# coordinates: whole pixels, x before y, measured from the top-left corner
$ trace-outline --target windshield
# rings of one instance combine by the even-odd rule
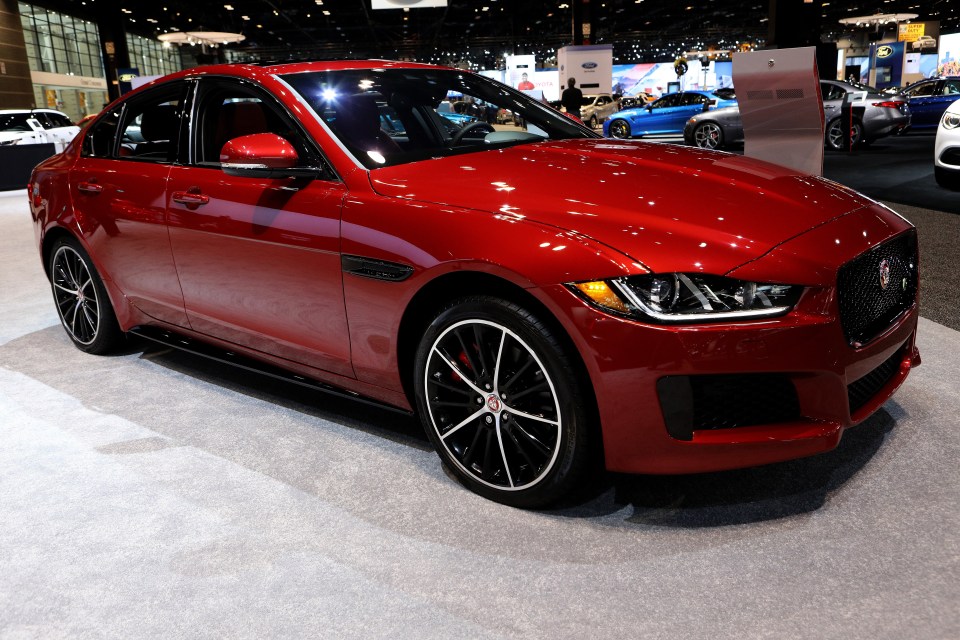
[[[300,73],[282,77],[299,93],[361,164],[371,169],[448,155],[476,152],[513,145],[538,143],[547,140],[598,137],[593,132],[551,107],[490,79],[467,72],[437,69],[377,69]]]

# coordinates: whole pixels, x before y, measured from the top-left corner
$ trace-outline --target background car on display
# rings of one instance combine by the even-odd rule
[[[932,129],[938,126],[945,111],[952,103],[960,97],[960,78],[939,78],[941,79],[922,80],[904,89],[902,93],[908,100],[913,117],[912,127],[919,130],[926,129]]]
[[[542,507],[570,494],[600,467],[632,473],[689,473],[759,465],[834,449],[844,430],[876,412],[920,361],[916,346],[918,265],[915,229],[896,213],[835,183],[743,157],[634,141],[612,141],[515,90],[467,71],[407,63],[343,61],[265,66],[225,65],[184,71],[138,89],[106,109],[65,151],[35,168],[28,194],[39,250],[63,328],[78,349],[107,354],[132,334],[331,393],[416,412],[443,463],[467,487],[494,500],[520,507]],[[519,114],[522,126],[451,122],[437,110],[453,94]],[[382,129],[383,117],[398,121],[389,133]]]
[[[852,105],[865,107],[863,117],[852,117],[850,136],[853,146],[870,143],[879,138],[902,132],[911,127],[912,108],[903,98],[882,94],[871,88],[839,81],[821,80],[820,85],[825,117],[825,146],[838,151],[844,147],[840,114],[846,94],[858,98]],[[738,108],[734,107],[695,115],[688,120],[683,130],[684,138],[687,143],[703,148],[716,149],[743,141],[743,127]]]
[[[25,109],[23,110],[0,110],[0,146],[9,146],[21,144],[34,144],[53,143],[56,147],[57,152],[61,152],[80,130],[63,112],[47,109]]]
[[[955,190],[960,190],[960,98],[951,104],[943,115],[936,135],[935,148],[935,179],[940,186]]]
[[[702,113],[708,109],[736,105],[736,100],[725,100],[712,93],[697,91],[687,91],[665,95],[650,104],[621,111],[610,118],[604,125],[603,131],[605,136],[622,139],[657,134],[674,134],[681,133],[687,120],[696,113]]]
[[[619,107],[617,103],[613,98],[611,94],[597,94],[595,95],[585,95],[583,99],[583,105],[581,109],[581,117],[582,121],[592,128],[596,128],[610,117],[617,112]]]

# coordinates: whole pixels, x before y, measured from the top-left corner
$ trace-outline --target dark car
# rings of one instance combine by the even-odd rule
[[[949,106],[960,97],[960,78],[939,78],[920,81],[911,85],[902,91],[902,95],[908,99],[913,118],[912,128],[919,130],[933,130],[938,126],[943,115]]]
[[[685,143],[706,149],[721,149],[733,144],[743,142],[743,127],[739,107],[733,106],[696,114],[688,120],[683,131]]]
[[[821,80],[820,85],[825,117],[825,146],[837,150],[844,148],[840,115],[845,97],[849,94],[857,100],[852,105],[864,107],[863,116],[853,116],[851,126],[851,142],[853,146],[868,144],[879,138],[899,133],[911,126],[911,108],[903,98],[871,92],[869,87],[837,81]],[[684,128],[685,143],[714,150],[743,140],[743,129],[738,106],[695,115],[688,120]]]
[[[845,430],[876,412],[920,361],[915,343],[919,309],[916,229],[893,211],[835,183],[748,158],[681,147],[608,139],[516,90],[467,70],[381,61],[334,61],[263,66],[223,65],[186,70],[131,91],[109,107],[62,153],[37,165],[27,189],[36,242],[62,326],[75,346],[88,353],[109,354],[131,334],[341,397],[360,398],[418,416],[444,465],[467,487],[494,500],[521,507],[541,507],[565,496],[603,469],[639,473],[690,473],[758,465],[811,455],[835,448]],[[524,126],[502,131],[483,121],[456,124],[437,111],[441,103],[459,95],[520,114]]]

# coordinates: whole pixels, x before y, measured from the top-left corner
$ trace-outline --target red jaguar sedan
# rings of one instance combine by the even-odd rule
[[[76,347],[94,354],[108,353],[133,334],[315,388],[418,413],[443,463],[471,490],[509,505],[541,508],[572,492],[600,463],[620,473],[690,473],[758,465],[815,454],[836,447],[844,430],[876,412],[917,364],[918,250],[914,226],[889,209],[828,180],[730,154],[659,144],[607,140],[522,93],[473,73],[419,64],[349,61],[263,66],[226,65],[193,69],[160,79],[110,105],[64,152],[37,166],[28,190],[39,249],[63,326]],[[450,101],[473,102],[477,114],[512,112],[509,125],[450,110]]]

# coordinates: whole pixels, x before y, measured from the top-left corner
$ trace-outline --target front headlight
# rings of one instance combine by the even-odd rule
[[[941,126],[946,129],[954,129],[960,126],[960,113],[954,113],[949,111],[944,113],[941,122]]]
[[[700,274],[671,273],[667,274],[649,274],[598,281],[571,283],[567,285],[594,305],[614,313],[663,323],[731,321],[775,316],[787,313],[797,302],[803,290],[803,286],[752,282],[719,276]]]

